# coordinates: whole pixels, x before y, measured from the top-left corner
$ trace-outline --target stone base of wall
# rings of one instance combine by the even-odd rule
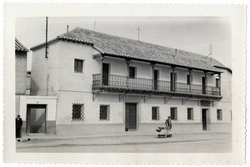
[[[124,124],[69,124],[61,124],[56,126],[56,133],[57,135],[68,136],[74,136],[103,135],[124,134],[133,132],[133,134],[139,133],[138,134],[144,133],[147,134],[153,133],[152,134],[156,133],[156,129],[161,126],[164,126],[164,123],[142,123],[136,131],[132,131],[126,132],[125,129]],[[202,128],[202,124],[200,123],[173,123],[172,133],[198,133],[205,132]],[[208,127],[207,132],[220,132],[231,133],[231,123],[223,123],[217,124],[219,123],[212,123],[214,124],[209,124]]]
[[[59,135],[68,136],[72,136],[97,135],[114,134],[118,134],[125,133],[125,129],[123,124],[69,124],[61,124],[56,126],[56,134]]]
[[[26,123],[28,122],[24,121],[23,122],[21,133],[21,136],[24,137],[30,135],[55,135],[56,133],[56,121],[46,121],[46,133],[33,133],[27,134],[26,131]]]

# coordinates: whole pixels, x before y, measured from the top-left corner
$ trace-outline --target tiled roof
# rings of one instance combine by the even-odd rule
[[[29,51],[16,37],[15,39],[15,50],[18,51],[28,52]]]
[[[91,45],[103,54],[127,58],[142,60],[156,62],[171,65],[209,71],[221,72],[222,71],[214,66],[225,68],[227,68],[222,64],[215,59],[210,60],[210,59],[203,55],[198,54],[178,49],[171,48],[144,42],[116,36],[110,35],[77,27],[70,31],[57,37],[57,39],[73,41],[77,42]],[[31,48],[35,49],[44,45],[42,44]]]

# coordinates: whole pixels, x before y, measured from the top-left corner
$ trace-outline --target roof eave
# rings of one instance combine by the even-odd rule
[[[211,72],[216,73],[223,73],[222,71],[218,71],[206,69],[199,68],[193,67],[184,66],[175,64],[168,63],[154,60],[150,59],[146,59],[135,57],[124,55],[120,55],[104,52],[103,52],[100,54],[106,55],[112,57],[128,58],[135,60],[142,61],[150,62],[166,65],[173,66],[183,68],[190,68],[194,70],[203,71]]]
[[[60,40],[67,41],[75,42],[85,44],[92,45],[93,47],[93,43],[87,41],[79,40],[71,38],[69,38],[58,36],[58,37],[51,40],[47,42],[48,46],[49,45],[56,42]],[[44,43],[37,45],[29,49],[33,51],[41,48],[45,47],[46,43]]]

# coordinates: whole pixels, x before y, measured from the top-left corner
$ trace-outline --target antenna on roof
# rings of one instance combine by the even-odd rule
[[[139,42],[140,32],[141,30],[139,26],[138,27],[136,30],[138,30],[138,40]]]
[[[206,58],[205,59],[209,56],[210,56],[210,61],[212,61],[213,48],[213,44],[210,44],[209,47],[209,52],[210,52]]]
[[[94,30],[95,32],[96,23],[95,21],[94,24]]]
[[[45,58],[48,58],[48,50],[47,52],[48,46],[48,17],[46,17],[46,30],[45,35],[46,33],[46,37],[45,41],[46,39],[45,46]]]

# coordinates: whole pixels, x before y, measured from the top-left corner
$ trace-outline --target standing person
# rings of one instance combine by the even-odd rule
[[[21,131],[22,123],[23,123],[21,118],[20,115],[17,115],[16,122],[16,138],[21,138]]]
[[[166,118],[165,124],[167,132],[167,137],[171,137],[172,136],[171,132],[172,126],[171,118],[169,115],[167,120]]]

